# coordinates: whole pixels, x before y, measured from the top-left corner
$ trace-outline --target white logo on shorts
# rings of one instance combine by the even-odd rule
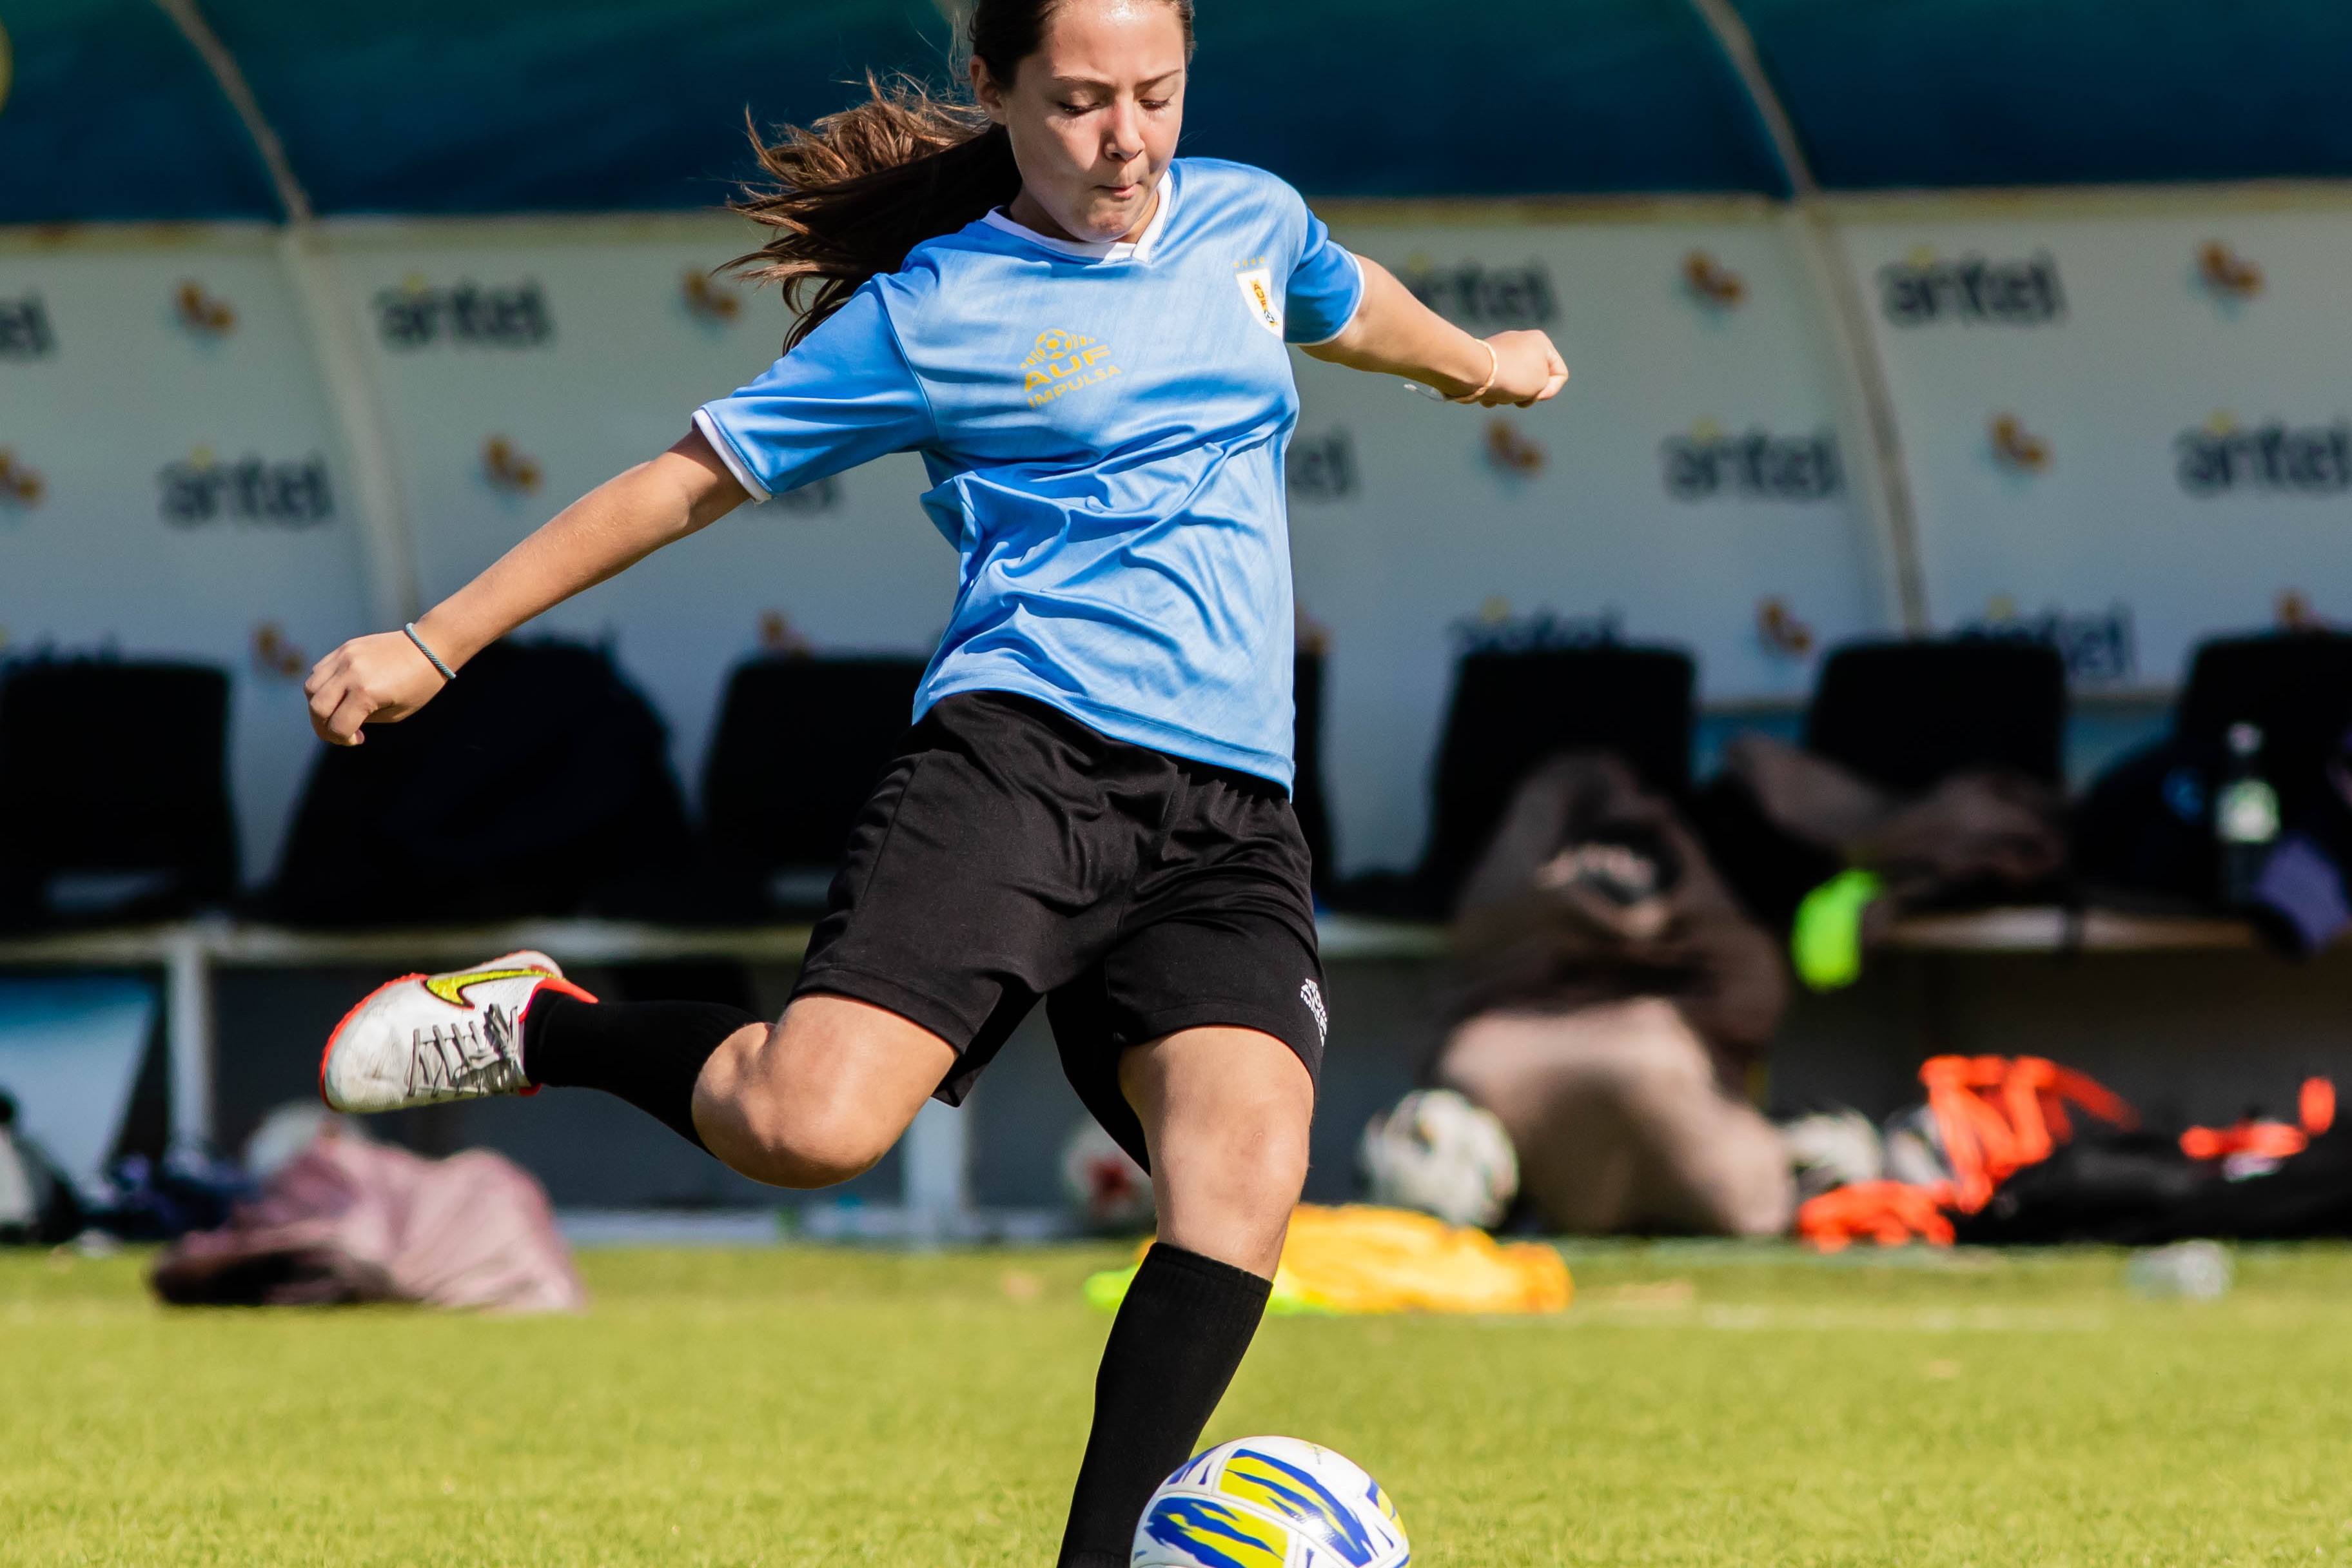
[[[1318,983],[1310,978],[1303,982],[1299,994],[1300,998],[1309,1010],[1317,1023],[1319,1041],[1328,1044],[1328,1013]]]

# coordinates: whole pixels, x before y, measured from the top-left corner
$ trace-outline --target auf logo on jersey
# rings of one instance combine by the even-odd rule
[[[1268,267],[1245,265],[1236,272],[1236,279],[1253,320],[1277,338],[1283,335],[1284,321],[1281,307],[1273,291],[1273,274]]]
[[[1039,335],[1030,354],[1021,362],[1028,404],[1039,408],[1070,392],[1103,382],[1120,374],[1119,368],[1108,360],[1109,349],[1091,337],[1062,331],[1049,331]]]
[[[1977,254],[1946,261],[1924,246],[1902,260],[1880,269],[1884,312],[1890,322],[1898,327],[1922,327],[1946,321],[1977,324],[2032,326],[2057,321],[2066,314],[2066,302],[2054,255],[2043,250],[2023,260],[1996,261]]]

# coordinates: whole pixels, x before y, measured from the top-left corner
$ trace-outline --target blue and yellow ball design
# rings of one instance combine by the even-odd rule
[[[1295,1438],[1265,1436],[1226,1443],[1192,1459],[1157,1490],[1139,1521],[1130,1558],[1131,1568],[1401,1568],[1410,1561],[1410,1547],[1393,1502],[1368,1474],[1337,1453]]]

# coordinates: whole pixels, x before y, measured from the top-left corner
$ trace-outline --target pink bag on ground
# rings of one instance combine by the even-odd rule
[[[509,1312],[577,1310],[587,1300],[544,1193],[533,1177],[497,1153],[474,1150],[439,1161],[329,1131],[271,1176],[259,1199],[241,1206],[226,1228],[185,1236],[159,1258],[150,1279],[159,1298],[174,1304],[281,1305],[395,1301]]]

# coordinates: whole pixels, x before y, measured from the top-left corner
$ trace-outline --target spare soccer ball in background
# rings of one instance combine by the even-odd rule
[[[1427,1213],[1455,1226],[1490,1226],[1501,1221],[1518,1188],[1518,1166],[1509,1136],[1497,1118],[1452,1089],[1433,1089],[1410,1093],[1385,1115],[1375,1115],[1366,1126],[1359,1159],[1372,1202]]]
[[[1097,1124],[1089,1119],[1074,1131],[1065,1147],[1062,1166],[1065,1193],[1092,1230],[1113,1233],[1142,1230],[1151,1224],[1156,1210],[1150,1175]]]
[[[1410,1559],[1410,1548],[1394,1504],[1365,1471],[1337,1453],[1295,1438],[1265,1436],[1225,1443],[1196,1458],[1160,1488],[1143,1511],[1130,1554],[1130,1568],[1402,1568]]]

